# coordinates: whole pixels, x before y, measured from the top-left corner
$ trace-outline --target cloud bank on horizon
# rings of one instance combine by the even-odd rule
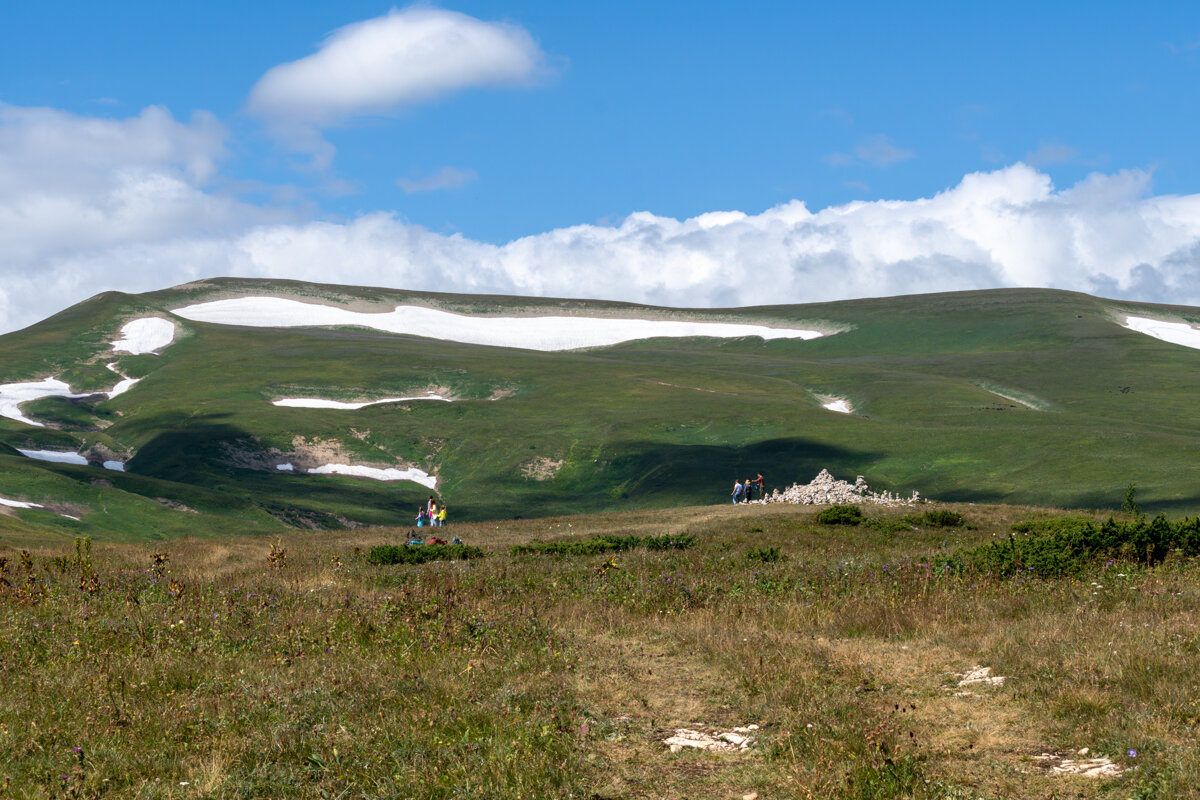
[[[250,201],[225,169],[233,143],[228,127],[211,113],[199,111],[183,122],[158,105],[120,120],[0,103],[0,332],[18,329],[104,290],[139,292],[215,276],[278,278],[423,290],[613,299],[664,305],[709,307],[808,302],[939,291],[1009,287],[1049,287],[1144,301],[1200,305],[1200,195],[1154,195],[1148,171],[1098,172],[1068,188],[1055,188],[1048,174],[1025,162],[965,177],[931,197],[846,203],[813,211],[796,199],[755,214],[716,210],[684,220],[637,210],[616,224],[582,224],[538,232],[501,244],[427,230],[388,210],[363,212],[348,219],[324,218],[318,212]],[[386,115],[465,89],[527,87],[545,69],[546,57],[528,33],[518,26],[480,21],[463,14],[418,5],[338,29],[311,55],[269,69],[251,89],[245,108],[294,149],[311,153],[318,169],[333,156],[319,131],[362,115]],[[461,186],[479,178],[469,167],[446,167],[429,175],[395,181],[406,194]],[[882,166],[915,158],[882,135],[869,137],[843,159]]]

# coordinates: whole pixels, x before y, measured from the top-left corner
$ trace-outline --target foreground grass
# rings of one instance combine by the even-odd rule
[[[488,554],[463,561],[375,567],[365,557],[371,546],[403,542],[405,530],[302,534],[277,542],[254,538],[29,550],[29,561],[0,537],[6,585],[0,587],[0,792],[5,797],[296,797],[531,798],[786,797],[855,798],[1180,797],[1200,783],[1196,746],[1200,573],[1193,561],[1172,559],[1159,567],[1100,561],[1076,577],[1046,579],[938,573],[930,558],[1006,536],[1012,524],[1043,514],[1029,508],[957,506],[968,524],[950,529],[899,523],[900,511],[867,510],[897,524],[853,527],[818,525],[814,509],[773,507],[692,509],[458,526],[452,532]],[[690,549],[514,555],[513,545],[599,536],[675,536],[687,532],[696,538]],[[677,727],[723,730],[750,723],[761,726],[755,747],[741,754],[670,753],[661,741]],[[1126,772],[1112,779],[1049,775],[1032,758],[1039,753],[1073,754],[1082,748],[1112,757]],[[958,687],[956,676],[980,664],[1008,678],[1004,686]]]

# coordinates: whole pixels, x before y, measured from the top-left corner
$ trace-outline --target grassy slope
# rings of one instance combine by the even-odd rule
[[[222,532],[230,519],[271,527],[303,520],[324,525],[347,519],[376,525],[406,519],[425,492],[420,486],[264,473],[232,467],[222,443],[289,451],[296,437],[340,443],[356,461],[385,465],[405,460],[435,472],[455,518],[474,519],[686,504],[724,497],[734,476],[763,471],[772,486],[808,479],[824,466],[844,478],[863,473],[873,485],[957,500],[1028,502],[1077,507],[1113,506],[1132,481],[1145,507],[1179,512],[1200,509],[1200,469],[1191,457],[1200,441],[1199,353],[1127,331],[1113,322],[1118,303],[1063,292],[1004,290],[714,312],[720,318],[846,326],[851,330],[816,341],[652,340],[586,352],[544,353],[494,349],[353,330],[273,331],[179,322],[183,336],[161,355],[121,358],[122,370],[147,377],[132,392],[84,411],[45,401],[47,417],[74,422],[73,430],[56,431],[0,421],[0,441],[15,446],[100,445],[137,454],[128,468],[153,484],[126,483],[98,489],[141,508],[146,498],[169,497],[202,512],[187,521],[198,532]],[[81,376],[102,368],[107,340],[131,316],[220,296],[272,292],[379,307],[414,299],[447,309],[516,313],[631,313],[624,304],[424,295],[339,287],[229,280],[134,297],[106,294],[23,331],[0,338],[0,379],[17,380],[73,368]],[[433,386],[449,387],[463,402],[371,407],[354,412],[274,408],[268,401],[281,396],[382,397]],[[38,465],[0,453],[6,474],[112,477],[93,469]],[[164,522],[139,513],[98,526],[108,536],[124,525],[133,539],[160,531]],[[44,501],[54,492],[31,477],[16,486],[6,476],[0,494]],[[852,417],[822,410],[812,393],[848,396],[857,412]],[[521,470],[541,458],[563,464],[552,480],[531,482]],[[1195,310],[1128,306],[1148,315],[1195,314]],[[679,317],[702,313],[651,308],[638,313]],[[1032,410],[981,388],[1025,399],[1047,410]],[[84,525],[99,524],[94,502]]]
[[[1194,795],[1200,772],[1196,742],[1200,573],[1194,560],[1154,566],[1097,561],[1073,579],[944,574],[928,569],[929,556],[1003,538],[1013,523],[1046,513],[1017,507],[961,506],[967,527],[833,528],[816,524],[811,508],[721,506],[461,525],[452,531],[490,554],[472,562],[374,568],[364,558],[367,547],[404,538],[405,530],[295,533],[280,552],[260,536],[97,547],[87,556],[64,543],[32,548],[27,571],[17,548],[0,542],[6,584],[0,584],[0,763],[5,797],[275,797],[536,798],[784,797],[961,800],[968,798],[1174,798]],[[508,547],[533,540],[569,541],[600,534],[668,535],[693,533],[697,546],[685,551],[630,551],[611,556],[513,556]],[[670,753],[661,741],[678,727],[717,732],[748,723],[761,725],[754,749],[739,754]],[[1083,747],[1126,770],[1115,780],[1051,775],[1034,757],[1043,752],[1073,757]],[[957,686],[958,677],[980,664],[1007,678],[1004,686]],[[866,508],[868,516],[892,520],[909,510]],[[750,558],[777,547],[777,561]]]

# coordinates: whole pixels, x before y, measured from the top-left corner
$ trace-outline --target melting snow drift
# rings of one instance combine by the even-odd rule
[[[839,413],[848,414],[852,413],[852,408],[848,400],[844,398],[834,397],[821,397],[822,408]]]
[[[122,337],[112,344],[113,351],[135,354],[152,353],[170,344],[174,338],[175,325],[168,320],[156,317],[148,317],[131,321],[121,328]]]
[[[0,496],[0,505],[2,505],[14,508],[45,508],[42,504],[12,500]]]
[[[525,317],[491,317],[469,316],[413,306],[398,306],[390,313],[369,313],[275,297],[245,297],[197,304],[173,310],[178,316],[200,322],[257,327],[357,326],[395,333],[474,344],[547,351],[606,346],[628,341],[657,337],[706,337],[727,338],[756,336],[765,339],[789,338],[810,339],[824,335],[821,331],[771,327],[747,324],[561,316]]]
[[[273,401],[273,405],[281,407],[354,410],[373,405],[420,400],[433,400],[450,402],[452,399],[435,394],[421,396],[389,398],[371,401],[355,403],[335,401],[316,398],[287,398]]]
[[[1135,316],[1126,316],[1123,327],[1145,334],[1164,341],[1200,350],[1200,329],[1181,322],[1176,323]]]
[[[437,478],[428,474],[418,468],[410,468],[403,470],[392,468],[382,469],[355,465],[339,464],[327,464],[307,470],[309,474],[338,474],[369,478],[382,481],[409,481],[418,483],[432,489],[436,488]]]
[[[26,417],[20,411],[21,404],[46,397],[57,396],[69,398],[80,398],[88,395],[72,393],[68,384],[55,378],[49,378],[41,381],[14,383],[0,385],[0,416],[39,427],[46,427],[42,424]]]
[[[30,450],[17,448],[18,452],[27,457],[38,460],[87,466],[88,462],[86,458],[78,453],[71,451],[39,450]]]

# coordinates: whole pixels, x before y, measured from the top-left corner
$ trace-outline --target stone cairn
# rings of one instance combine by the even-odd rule
[[[863,476],[858,476],[854,484],[835,479],[826,469],[822,469],[812,482],[806,485],[794,484],[781,492],[777,489],[764,499],[751,502],[760,503],[823,504],[857,504],[864,503],[897,506],[909,506],[924,502],[917,491],[909,499],[887,491],[879,492],[871,491]]]

